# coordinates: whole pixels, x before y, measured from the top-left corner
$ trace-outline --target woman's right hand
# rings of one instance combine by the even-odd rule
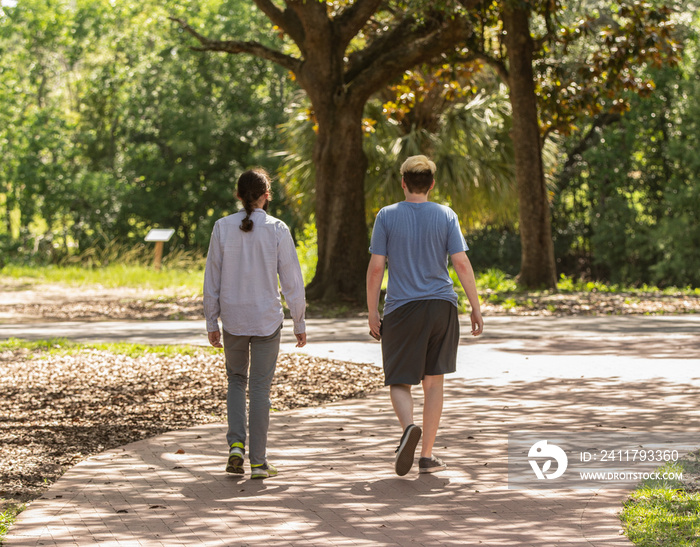
[[[220,331],[210,331],[212,332],[208,332],[208,337],[210,344],[214,347],[219,348],[223,348],[223,346],[221,342],[221,335]]]

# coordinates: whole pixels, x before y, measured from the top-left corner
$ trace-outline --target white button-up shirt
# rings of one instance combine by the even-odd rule
[[[220,219],[215,223],[210,242],[205,270],[203,296],[204,310],[208,332],[219,331],[218,318],[220,317],[224,330],[233,335],[248,336],[269,336],[282,324],[284,316],[280,295],[280,285],[292,317],[295,335],[305,332],[305,294],[303,280],[295,247],[289,230],[284,222],[266,214],[263,209],[256,209],[250,217],[254,224],[252,231],[246,233],[239,228],[245,216],[244,210]]]

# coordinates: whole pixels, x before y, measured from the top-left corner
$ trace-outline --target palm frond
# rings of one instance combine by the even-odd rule
[[[384,115],[380,101],[369,101],[364,114],[374,121],[372,132],[366,134],[364,148],[369,167],[364,181],[368,220],[372,219],[378,210],[383,206],[403,199],[398,168],[407,156],[422,154],[430,156],[437,163],[436,186],[431,199],[450,205],[459,216],[463,225],[470,226],[497,223],[503,225],[514,224],[517,218],[517,193],[515,181],[512,143],[508,133],[510,129],[510,106],[506,90],[503,86],[495,93],[478,95],[467,102],[453,103],[439,116],[439,131],[435,133],[413,126],[407,133],[402,125]],[[301,225],[312,219],[315,199],[315,170],[312,159],[315,135],[307,104],[301,99],[291,108],[289,121],[280,126],[285,149],[276,154],[285,158],[278,174]]]
[[[309,222],[314,212],[315,198],[315,166],[313,162],[313,149],[316,137],[313,127],[314,123],[309,114],[308,106],[301,97],[300,100],[291,105],[289,109],[291,114],[289,120],[279,126],[281,136],[285,149],[273,154],[284,159],[278,171],[279,179],[284,188],[298,225],[303,226]]]
[[[490,223],[511,224],[517,217],[517,193],[515,182],[512,144],[508,133],[510,129],[510,107],[505,88],[500,88],[496,94],[478,95],[467,103],[454,103],[440,116],[438,133],[433,133],[414,127],[406,134],[401,134],[401,126],[383,116],[379,103],[371,102],[367,109],[367,115],[376,120],[375,131],[367,140],[365,148],[371,167],[366,180],[366,193],[370,210],[377,210],[381,205],[402,199],[399,168],[405,157],[422,153],[429,156],[437,163],[436,184],[432,199],[450,204],[466,225]]]

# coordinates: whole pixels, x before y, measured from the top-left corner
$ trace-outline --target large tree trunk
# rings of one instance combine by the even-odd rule
[[[344,95],[334,100],[324,108],[316,108],[315,112],[319,128],[314,153],[314,161],[316,168],[316,205],[315,210],[318,239],[318,261],[314,279],[307,288],[307,294],[310,299],[330,300],[337,299],[359,302],[364,301],[364,283],[368,258],[368,235],[365,215],[364,180],[367,162],[362,146],[361,120],[363,103],[352,104],[350,96]]]
[[[521,9],[505,9],[502,16],[506,34],[505,41],[508,52],[510,97],[513,123],[512,132],[519,203],[519,225],[522,246],[520,284],[528,288],[556,288],[556,271],[551,228],[550,212],[543,169],[541,145],[533,68],[533,42],[530,32],[528,11]]]
[[[367,163],[362,147],[362,114],[365,103],[371,96],[409,68],[434,59],[445,51],[453,51],[470,26],[466,18],[435,10],[426,10],[424,19],[411,12],[404,15],[400,12],[381,32],[364,35],[361,42],[368,41],[363,48],[348,47],[384,2],[380,0],[358,0],[341,4],[344,8],[331,10],[325,2],[290,0],[275,2],[268,0],[253,0],[259,9],[298,45],[300,56],[291,55],[256,42],[210,40],[180,19],[172,18],[202,43],[202,49],[236,54],[247,53],[275,62],[294,73],[298,82],[310,98],[318,125],[318,133],[314,151],[316,174],[316,217],[318,236],[318,261],[315,277],[307,288],[308,299],[330,300],[339,298],[359,302],[364,301],[366,267],[369,259],[364,197],[364,179]]]

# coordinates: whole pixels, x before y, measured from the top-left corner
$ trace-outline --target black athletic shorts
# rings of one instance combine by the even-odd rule
[[[385,385],[400,384],[418,385],[426,375],[440,375],[455,372],[457,351],[460,336],[457,309],[451,302],[444,300],[421,300],[402,305],[383,318],[381,340],[385,378]]]

